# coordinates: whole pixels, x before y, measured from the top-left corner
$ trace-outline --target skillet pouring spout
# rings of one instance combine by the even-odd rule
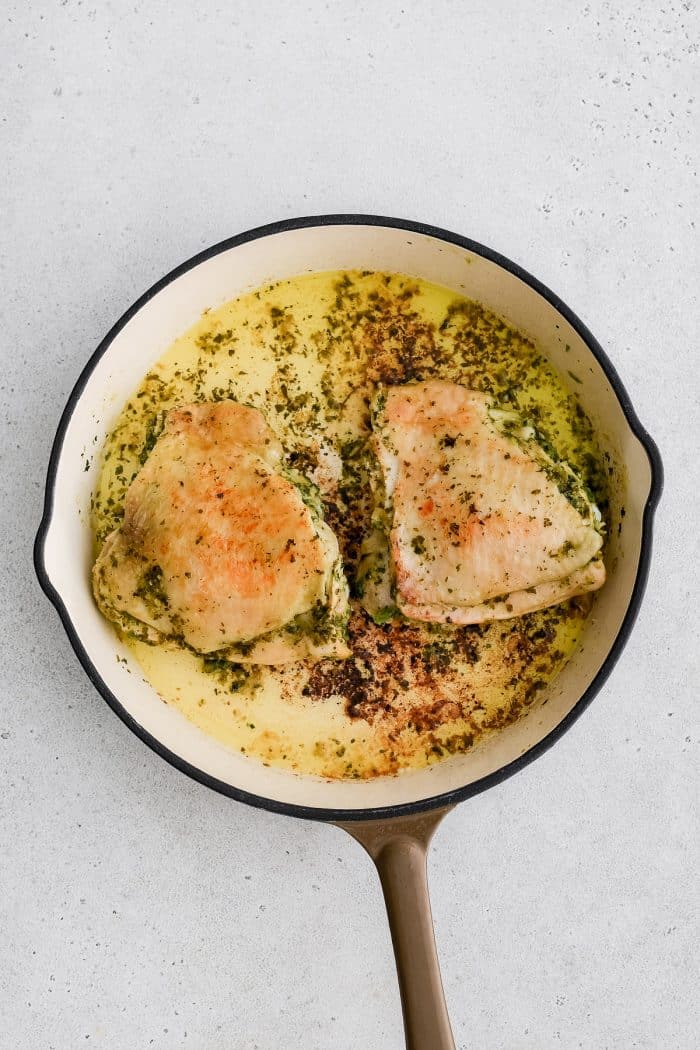
[[[452,807],[446,807],[422,814],[388,819],[337,824],[362,845],[373,861],[379,874],[389,921],[397,968],[403,1013],[407,1050],[456,1050],[445,1000],[435,942],[427,879],[427,851],[436,828]]]

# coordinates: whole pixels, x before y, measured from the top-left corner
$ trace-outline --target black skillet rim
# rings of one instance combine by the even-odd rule
[[[517,264],[497,252],[466,237],[420,222],[383,216],[356,214],[332,214],[285,219],[250,230],[206,248],[162,277],[127,310],[100,343],[82,371],[68,399],[54,439],[48,467],[43,512],[34,545],[34,566],[41,587],[57,610],[71,644],[89,679],[119,718],[160,757],[201,784],[248,805],[291,816],[330,822],[383,820],[450,806],[488,789],[515,774],[550,748],[577,720],[606,681],[622,651],[639,612],[647,580],[651,554],[653,517],[663,486],[663,466],[658,448],[638,419],[624,385],[604,350],[575,313],[553,292]],[[354,225],[387,227],[428,236],[466,249],[498,265],[530,286],[556,309],[579,334],[604,371],[616,395],[630,428],[644,447],[650,463],[651,485],[643,516],[639,564],[632,594],[621,626],[598,673],[572,709],[550,733],[514,761],[471,784],[422,800],[390,806],[349,810],[305,806],[269,799],[224,783],[192,765],[168,749],[136,722],[106,685],[85,650],[61,598],[50,581],[45,564],[45,541],[52,515],[57,470],[66,431],[76,405],[91,373],[118,333],[147,302],[178,277],[217,254],[250,241],[288,231],[329,225]]]

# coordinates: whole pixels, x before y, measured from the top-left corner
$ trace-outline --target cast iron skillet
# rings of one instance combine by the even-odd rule
[[[97,690],[134,733],[170,763],[202,783],[237,800],[285,814],[337,823],[359,841],[376,863],[383,887],[396,957],[408,1048],[412,1050],[447,1050],[454,1047],[439,974],[426,881],[426,850],[435,827],[452,805],[513,775],[555,743],[582,713],[607,678],[628,637],[639,608],[649,566],[653,513],[662,488],[662,466],[657,448],[639,422],[627,394],[610,361],[588,329],[556,295],[510,260],[464,237],[417,222],[367,215],[331,215],[284,220],[228,239],[199,254],[158,281],[122,317],[97,348],[76,383],[60,421],[49,463],[44,512],[35,543],[35,567],[41,586],[56,607],[78,657]],[[468,754],[454,757],[421,772],[363,783],[338,783],[284,773],[227,751],[159,700],[138,673],[128,674],[129,653],[97,611],[90,593],[91,542],[88,506],[98,467],[96,454],[127,398],[165,348],[205,310],[266,282],[305,272],[343,268],[372,269],[409,273],[478,299],[534,338],[558,368],[577,377],[576,393],[596,428],[600,444],[610,458],[612,499],[607,583],[597,597],[580,649],[527,715]]]

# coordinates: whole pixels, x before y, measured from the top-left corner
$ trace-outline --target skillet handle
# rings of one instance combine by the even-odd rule
[[[423,815],[380,821],[339,824],[363,846],[376,865],[382,885],[391,932],[398,974],[404,1021],[407,1050],[456,1050],[444,996],[435,942],[428,890],[426,860],[428,845],[435,829],[450,807]]]

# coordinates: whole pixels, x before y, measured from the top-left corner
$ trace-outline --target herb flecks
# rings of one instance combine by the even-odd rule
[[[443,378],[482,392],[528,427],[549,458],[546,468],[571,501],[590,494],[606,518],[615,465],[599,455],[590,421],[577,400],[582,373],[558,376],[538,346],[484,306],[401,275],[364,272],[313,274],[261,288],[235,303],[211,310],[154,365],[126,405],[106,444],[92,508],[97,548],[122,521],[127,489],[153,449],[169,409],[186,403],[232,399],[260,408],[283,443],[296,479],[317,520],[323,517],[337,537],[353,594],[362,589],[356,578],[362,540],[373,526],[385,538],[392,528],[391,514],[372,516],[374,476],[369,407],[377,385]],[[258,727],[236,743],[236,750],[273,763],[301,769],[315,743],[320,745],[313,772],[357,779],[436,761],[475,746],[488,733],[509,724],[542,699],[545,685],[567,659],[591,603],[581,599],[529,616],[473,628],[409,623],[395,606],[387,564],[376,561],[365,585],[387,585],[373,623],[354,596],[350,632],[351,660],[252,670],[243,651],[194,657],[218,691],[214,704],[253,705],[261,683],[272,682],[285,704],[327,704],[330,712],[345,711],[353,736],[315,740],[304,752],[290,736],[264,744],[259,717],[244,718]],[[170,620],[166,583],[147,562],[138,585],[156,620]],[[290,640],[309,630],[318,641],[339,626],[315,610],[286,626]],[[448,480],[464,440],[454,427],[436,436],[442,447],[441,469]],[[455,492],[455,501],[465,520],[480,514],[468,485]],[[154,633],[135,620],[124,626],[147,642]],[[416,556],[432,565],[418,528]],[[459,513],[447,524],[458,541]],[[212,700],[198,709],[201,718],[212,715]],[[564,463],[570,463],[579,481],[566,472]]]

